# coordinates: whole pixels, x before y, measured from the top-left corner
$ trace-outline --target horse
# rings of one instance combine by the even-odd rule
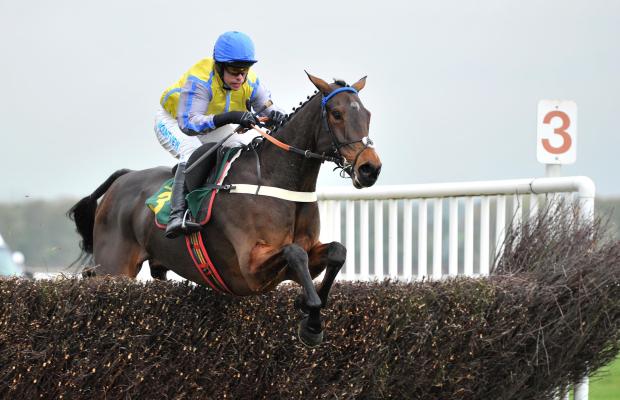
[[[213,214],[209,222],[202,227],[202,244],[225,285],[234,296],[258,295],[272,290],[284,280],[294,281],[302,287],[302,292],[295,300],[294,305],[304,316],[298,325],[298,336],[306,346],[316,346],[324,339],[320,310],[326,306],[331,287],[346,258],[346,248],[339,242],[323,243],[319,241],[320,221],[317,200],[300,202],[264,195],[233,193],[221,189],[213,203]],[[377,181],[382,164],[369,136],[370,113],[363,105],[358,94],[365,86],[366,76],[350,86],[339,80],[329,83],[306,72],[317,90],[276,128],[252,151],[243,152],[231,166],[224,183],[269,186],[295,192],[315,192],[320,167],[325,161],[334,162],[344,178],[350,178],[356,188],[370,187]],[[195,283],[205,285],[204,277],[196,267],[188,251],[185,236],[169,240],[154,222],[154,213],[145,206],[145,200],[159,189],[164,182],[173,176],[170,166],[135,171],[123,169],[115,172],[91,194],[78,202],[67,212],[81,237],[82,256],[91,257],[96,275],[106,275],[136,277],[144,261],[149,261],[153,278],[165,279],[166,272],[170,270]],[[317,290],[312,280],[324,271],[325,274]]]

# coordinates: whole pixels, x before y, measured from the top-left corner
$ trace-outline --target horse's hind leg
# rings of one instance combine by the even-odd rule
[[[105,240],[97,240],[97,233],[95,236],[94,260],[95,266],[95,273],[98,275],[113,275],[115,276],[122,275],[134,278],[136,277],[146,256],[142,248],[136,241],[131,238],[123,237],[122,233],[113,234],[107,231],[105,235]]]

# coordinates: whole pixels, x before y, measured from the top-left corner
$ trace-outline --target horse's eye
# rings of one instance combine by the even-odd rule
[[[337,120],[341,120],[342,118],[342,114],[338,111],[333,111],[332,113],[333,117]]]

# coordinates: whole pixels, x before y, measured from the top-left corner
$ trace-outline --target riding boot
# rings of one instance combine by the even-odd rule
[[[187,208],[185,198],[186,194],[185,185],[185,162],[179,162],[175,175],[172,189],[171,202],[171,209],[170,218],[164,235],[168,238],[175,238],[182,234],[189,234],[197,231],[201,229],[201,224],[184,219]]]

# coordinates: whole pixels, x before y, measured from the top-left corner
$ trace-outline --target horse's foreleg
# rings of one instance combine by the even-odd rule
[[[318,269],[322,270],[326,265],[326,271],[318,292],[323,307],[325,307],[327,303],[327,299],[332,286],[335,279],[345,262],[347,250],[345,246],[338,242],[333,242],[316,246],[309,251],[309,266],[311,270]]]
[[[323,336],[320,313],[322,302],[314,285],[310,271],[308,254],[299,244],[290,244],[281,248],[279,252],[273,255],[259,265],[251,268],[251,273],[246,276],[246,280],[252,290],[262,290],[271,285],[281,277],[285,276],[301,285],[303,289],[303,307],[306,315],[300,324],[298,332],[301,341],[308,346],[315,346],[321,343]]]
[[[323,332],[320,314],[321,306],[322,302],[316,290],[310,273],[308,261],[308,255],[303,248],[295,244],[287,245],[283,250],[283,256],[287,259],[289,268],[294,274],[304,289],[304,309],[307,310],[307,316],[300,323],[298,333],[300,340],[307,346],[315,346],[321,343],[323,339]]]
[[[319,310],[321,306],[321,300],[316,290],[309,270],[308,255],[304,249],[298,245],[294,244],[291,244],[284,247],[281,254],[286,261],[289,269],[296,278],[297,282],[303,287],[306,301],[306,306],[311,309],[315,309]]]
[[[321,244],[314,247],[309,251],[309,269],[312,276],[316,276],[326,269],[325,273],[318,292],[321,302],[322,308],[326,307],[330,290],[337,275],[344,264],[346,259],[346,249],[340,242],[332,242],[327,244]],[[296,301],[296,307],[300,309],[305,313],[310,313],[306,306],[306,302],[304,298],[298,298]]]

